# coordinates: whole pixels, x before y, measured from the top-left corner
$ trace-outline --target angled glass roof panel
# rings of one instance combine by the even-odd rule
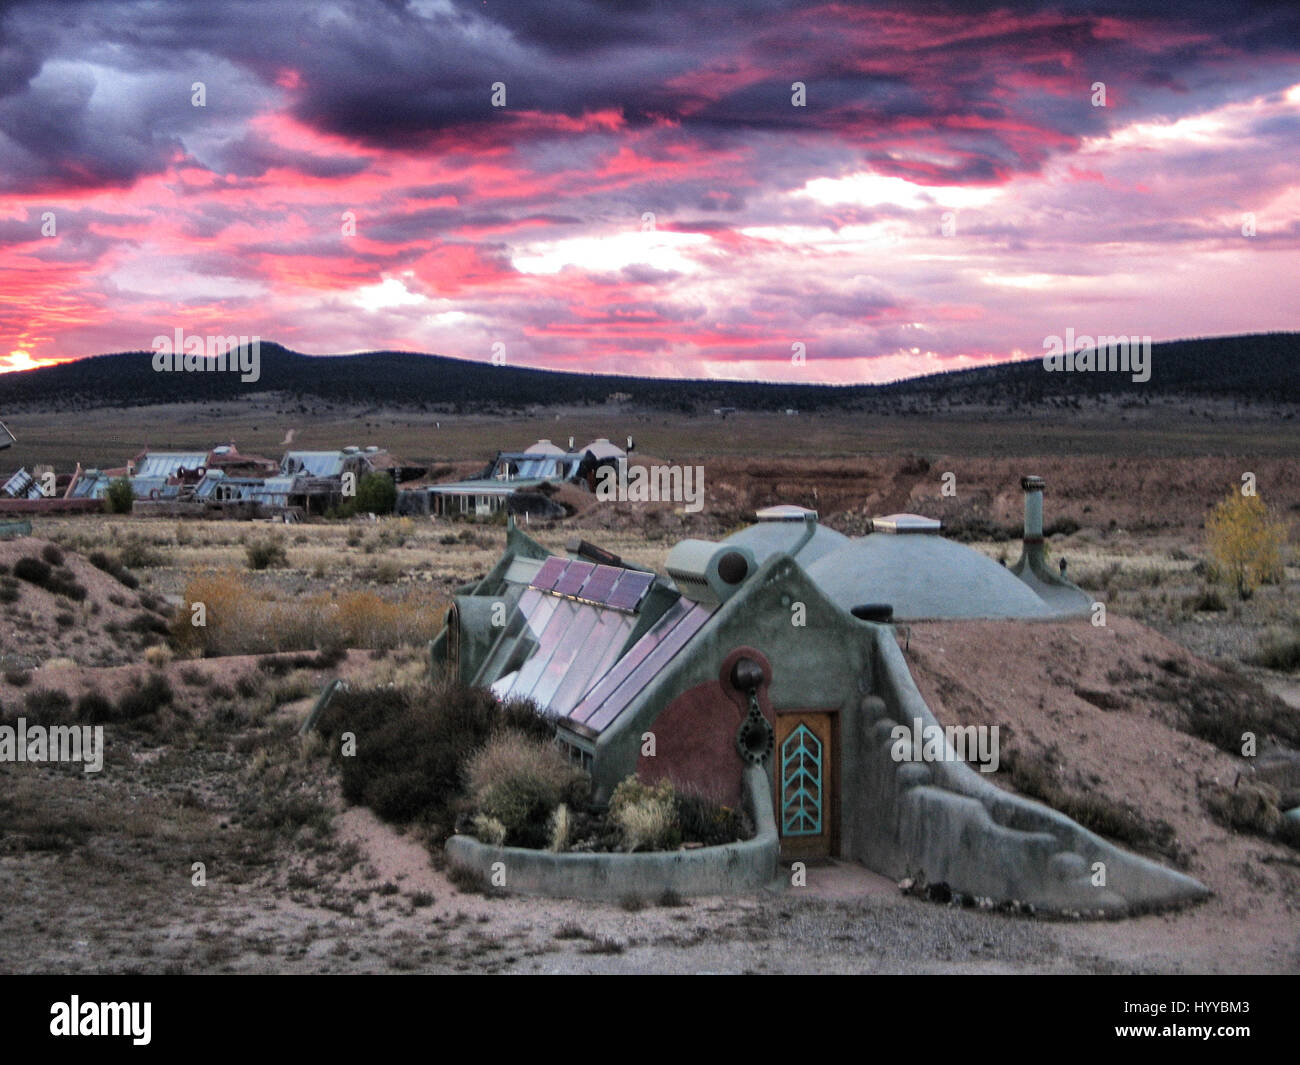
[[[206,466],[207,452],[153,452],[145,455],[135,472],[136,476],[147,478],[166,478],[175,475],[180,469],[193,470]]]
[[[635,610],[655,579],[654,574],[631,570],[624,570],[619,581],[607,598],[606,604],[616,609],[627,610]]]
[[[543,564],[540,560],[518,556],[512,559],[503,578],[506,582],[518,585],[530,585]]]
[[[563,574],[570,560],[557,556],[551,556],[542,564],[541,568],[531,582],[531,587],[548,591],[554,588],[556,582]]]
[[[588,642],[598,622],[600,611],[593,608],[575,605],[572,609],[574,613],[564,631],[559,637],[529,696],[550,714],[556,712],[551,704],[552,698],[565,679],[569,670],[582,655],[588,652]]]
[[[608,596],[614,587],[623,571],[619,568],[603,565],[597,565],[594,572],[589,576],[580,593],[580,598],[599,605],[607,605]]]
[[[34,479],[25,468],[20,468],[0,487],[0,491],[15,498],[26,493],[29,487],[35,483]]]
[[[628,676],[651,651],[659,639],[687,614],[690,602],[680,597],[665,612],[661,617],[590,691],[570,715],[574,720],[584,723]],[[658,633],[657,639],[652,639]]]
[[[518,676],[510,692],[511,697],[529,698],[566,631],[576,616],[578,607],[571,601],[549,597],[549,601],[553,608],[548,620],[539,630],[530,618],[529,623],[537,637],[537,648],[519,670]]]
[[[638,642],[637,646],[649,642],[651,646],[640,662],[628,672],[625,678],[599,706],[591,710],[583,723],[590,729],[599,733],[609,726],[652,680],[709,620],[716,607],[690,602],[688,611],[666,630],[658,622]]]
[[[588,635],[582,654],[571,663],[563,679],[549,699],[548,708],[551,713],[566,717],[593,683],[599,680],[616,660],[636,622],[635,615],[595,608],[592,612],[597,616],[596,624]]]
[[[530,588],[523,591],[518,603],[518,610],[510,613],[508,620],[494,646],[473,678],[475,684],[490,684],[495,692],[503,679],[502,675],[518,653],[521,641],[536,642],[536,634],[541,631],[559,600],[544,596],[539,591]]]
[[[304,473],[311,477],[326,478],[337,476],[342,473],[346,456],[341,451],[289,451],[284,458],[284,469],[286,473]]]
[[[475,683],[488,684],[500,698],[530,698],[545,713],[562,717],[616,661],[636,622],[635,616],[529,587],[523,594],[505,629],[475,679]],[[516,668],[521,653],[528,657]]]
[[[586,580],[591,575],[595,568],[593,563],[577,560],[571,560],[565,571],[557,581],[553,589],[556,594],[566,596],[577,596]]]

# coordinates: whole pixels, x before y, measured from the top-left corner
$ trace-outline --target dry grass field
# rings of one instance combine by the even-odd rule
[[[318,692],[336,675],[358,686],[419,684],[426,672],[424,644],[436,630],[453,588],[487,571],[504,542],[500,525],[398,518],[298,525],[81,516],[36,518],[33,539],[0,542],[0,565],[52,549],[85,596],[72,599],[9,577],[0,607],[0,716],[95,712],[109,721],[105,771],[0,764],[0,889],[6,898],[0,969],[21,972],[640,972],[1194,972],[1293,971],[1300,967],[1300,851],[1210,822],[1195,796],[1106,775],[1106,731],[1118,719],[1061,692],[1062,723],[1016,722],[1058,744],[1073,726],[1089,734],[1083,786],[1142,804],[1143,787],[1194,863],[1228,860],[1212,901],[1187,911],[1109,923],[1050,922],[949,908],[901,895],[892,884],[849,866],[817,869],[805,891],[625,907],[499,897],[447,878],[427,840],[347,804],[317,741],[295,735]],[[667,505],[594,507],[566,521],[530,524],[528,532],[557,552],[575,532],[636,562],[659,568],[681,535],[722,536],[766,502],[817,505],[826,523],[856,535],[870,514],[906,509],[935,514],[985,555],[1016,559],[1022,472],[1047,478],[1047,524],[1064,521],[1049,547],[1126,628],[1134,648],[1164,640],[1229,686],[1259,682],[1300,714],[1294,663],[1268,662],[1267,649],[1300,630],[1296,541],[1300,510],[1296,424],[1186,415],[1166,429],[1146,410],[1143,425],[1112,418],[1008,427],[970,414],[938,419],[746,416],[728,420],[568,411],[502,420],[379,412],[283,413],[270,406],[249,412],[98,412],[85,419],[8,418],[23,443],[5,462],[120,462],[143,446],[204,446],[233,437],[243,450],[277,455],[285,430],[296,427],[295,447],[384,444],[411,460],[468,464],[535,439],[635,435],[641,452],[705,465],[707,506],[697,515]],[[1292,525],[1287,578],[1242,601],[1205,574],[1204,515],[1251,470],[1263,495]],[[938,711],[962,718],[982,711],[952,686],[959,636],[918,632],[915,671]],[[1222,774],[1226,757],[1178,730],[1159,733],[1198,780]],[[182,637],[188,602],[201,599],[233,621],[203,648]],[[1122,692],[1131,712],[1164,722],[1171,709],[1136,681]],[[284,552],[279,565],[250,569],[249,548],[272,541]],[[87,558],[120,562],[135,588]],[[958,497],[940,494],[942,472],[956,473]]]
[[[602,436],[620,443],[631,433],[640,450],[679,463],[722,457],[791,457],[826,459],[898,455],[1141,457],[1230,455],[1289,458],[1300,454],[1300,421],[1293,408],[1210,399],[1152,401],[1149,405],[1121,405],[1110,399],[1078,410],[1024,409],[1013,411],[956,406],[916,414],[839,412],[786,414],[742,412],[731,417],[639,411],[631,407],[562,407],[505,415],[422,412],[404,408],[355,408],[255,394],[237,403],[163,405],[131,410],[103,408],[57,416],[46,412],[5,412],[5,420],[20,441],[5,456],[5,464],[120,465],[147,445],[157,449],[205,448],[217,441],[235,441],[242,451],[278,457],[289,429],[297,449],[379,444],[416,463],[483,463],[499,449],[519,448],[542,436],[564,444],[571,435],[580,444]]]

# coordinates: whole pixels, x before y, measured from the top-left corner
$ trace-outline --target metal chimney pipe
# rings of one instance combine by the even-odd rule
[[[1043,542],[1043,492],[1045,488],[1045,480],[1032,474],[1021,478],[1021,485],[1025,495],[1024,540],[1026,544]]]
[[[1018,575],[1027,567],[1030,572],[1042,577],[1046,572],[1043,527],[1043,494],[1045,487],[1044,478],[1034,475],[1028,475],[1021,478],[1021,484],[1025,494],[1025,511],[1022,558],[1015,568]]]

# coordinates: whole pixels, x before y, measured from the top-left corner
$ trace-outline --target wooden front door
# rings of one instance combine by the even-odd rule
[[[781,839],[781,858],[811,858],[832,856],[838,852],[838,778],[837,737],[838,715],[822,711],[778,711],[776,715],[774,773],[775,812]]]

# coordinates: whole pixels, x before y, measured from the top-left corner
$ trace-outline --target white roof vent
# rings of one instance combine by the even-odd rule
[[[943,528],[940,521],[909,513],[898,513],[887,516],[874,518],[871,526],[875,532],[898,534],[936,534]]]
[[[817,511],[795,505],[783,504],[759,509],[754,515],[759,522],[802,521],[810,515],[815,521],[818,517]]]

